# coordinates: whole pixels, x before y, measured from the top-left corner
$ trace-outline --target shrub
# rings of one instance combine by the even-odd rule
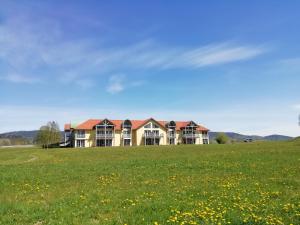
[[[226,144],[229,140],[228,136],[224,133],[218,133],[217,137],[215,139],[218,144]]]

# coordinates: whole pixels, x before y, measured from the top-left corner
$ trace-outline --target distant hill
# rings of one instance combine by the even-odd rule
[[[281,135],[268,135],[270,136],[265,136],[264,138],[265,140],[278,141],[285,140],[289,140],[293,139],[293,137]]]
[[[254,141],[258,140],[273,141],[281,141],[294,139],[292,137],[281,135],[275,135],[277,134],[267,136],[247,135],[231,132],[224,132],[229,138],[238,141],[243,141],[248,138],[250,138],[254,140]],[[24,139],[28,141],[29,143],[33,143],[34,140],[38,131],[39,130],[34,130],[30,131],[17,131],[5,133],[0,134],[0,139],[5,139],[6,143],[8,141],[6,140]],[[209,132],[210,140],[214,140],[217,135],[220,132]],[[63,140],[63,138],[64,132],[62,130],[61,134]]]
[[[251,135],[245,135],[237,133],[231,132],[224,132],[229,138],[238,141],[242,141],[246,139],[251,139],[255,141],[259,140],[270,141],[280,141],[289,140],[293,139],[293,137],[281,135],[275,135],[277,134],[265,136]],[[214,140],[219,132],[209,132],[210,140]]]
[[[33,142],[34,139],[38,131],[37,130],[34,130],[30,131],[16,131],[4,133],[0,134],[0,138],[6,138],[11,139],[9,138],[14,138],[18,137],[27,139],[32,142]]]
[[[37,134],[38,130],[33,130],[31,131],[16,131],[4,133],[0,134],[0,145],[5,145],[1,143],[16,143],[29,144],[33,144],[35,138]],[[61,136],[63,140],[64,133],[62,130],[61,135]]]

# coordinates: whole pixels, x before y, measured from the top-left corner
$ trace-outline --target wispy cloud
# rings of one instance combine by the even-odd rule
[[[107,91],[112,94],[115,94],[120,92],[124,90],[123,77],[124,76],[113,75],[115,76],[110,77],[109,83],[107,87]]]
[[[6,75],[0,76],[0,80],[7,81],[14,83],[23,83],[30,84],[39,83],[40,81],[40,79],[36,77],[20,75],[21,74],[8,74],[10,75]]]
[[[182,55],[182,62],[186,62],[186,65],[190,64],[190,66],[200,67],[204,66],[221,64],[233,62],[250,59],[262,54],[267,50],[262,47],[258,47],[243,45],[231,45],[226,43],[222,44],[211,45],[196,49],[185,52]]]
[[[66,39],[58,22],[49,18],[33,23],[25,17],[9,16],[0,26],[0,58],[6,66],[6,73],[17,74],[21,77],[34,76],[33,74],[38,74],[37,79],[46,79],[57,80],[64,83],[72,83],[86,87],[91,85],[94,76],[104,76],[108,74],[123,73],[128,69],[132,70],[147,69],[157,70],[178,68],[185,69],[196,69],[200,67],[217,65],[251,59],[262,54],[268,50],[264,47],[244,44],[226,42],[207,45],[190,47],[182,46],[167,46],[150,39],[123,46],[106,46],[99,44],[101,41],[90,38],[77,39],[77,40]],[[124,89],[120,83],[115,81],[109,88],[110,92],[118,92]],[[14,82],[18,79],[6,79],[6,81]]]
[[[112,75],[110,78],[106,89],[108,93],[112,94],[116,94],[121,92],[125,90],[126,89],[133,87],[137,87],[143,85],[145,82],[141,80],[135,81],[128,81],[127,77],[123,74],[119,74],[117,75]]]

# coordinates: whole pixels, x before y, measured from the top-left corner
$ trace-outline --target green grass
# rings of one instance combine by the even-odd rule
[[[38,148],[26,149],[0,149],[0,224],[129,224],[246,224],[300,224],[300,143],[294,142],[267,142],[259,143],[224,145],[140,147],[124,148],[64,149],[43,150]]]

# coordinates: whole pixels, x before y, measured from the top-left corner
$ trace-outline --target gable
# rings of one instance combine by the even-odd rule
[[[155,120],[156,119],[151,118],[149,119],[144,121],[137,127],[134,129],[138,129],[145,126],[146,125],[150,124],[151,122],[152,126],[154,123],[156,127],[157,126],[162,129],[165,130],[166,130],[166,129],[163,123],[160,122]]]

